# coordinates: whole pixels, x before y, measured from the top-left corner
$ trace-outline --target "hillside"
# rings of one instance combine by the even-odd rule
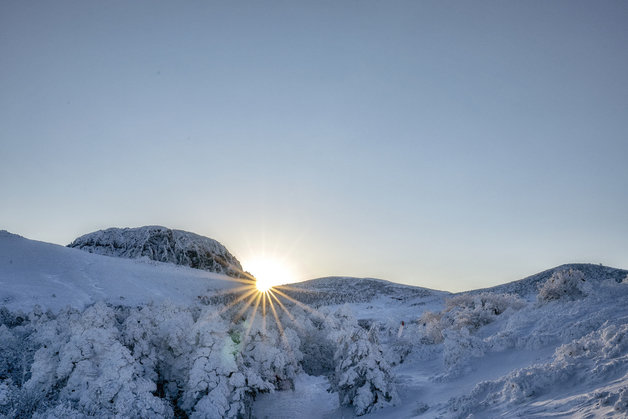
[[[387,298],[395,302],[405,302],[415,299],[422,299],[430,297],[442,297],[450,293],[424,288],[399,284],[379,279],[369,278],[341,277],[325,277],[277,287],[289,295],[305,303],[316,306],[349,303],[363,303],[371,301],[377,298]]]
[[[201,295],[231,288],[240,285],[227,276],[175,265],[144,260],[107,257],[57,245],[31,240],[0,230],[0,304],[10,310],[20,309],[28,312],[36,304],[45,309],[59,310],[67,305],[81,309],[97,301],[105,301],[112,304],[135,305],[156,301],[160,302],[169,301],[179,304],[192,304]]]
[[[541,272],[522,279],[488,288],[469,291],[469,293],[492,292],[515,294],[522,297],[536,294],[540,285],[541,285],[557,272],[563,270],[574,269],[583,273],[585,279],[595,283],[612,281],[620,283],[628,276],[628,270],[620,269],[601,265],[591,264],[574,263],[561,265]]]

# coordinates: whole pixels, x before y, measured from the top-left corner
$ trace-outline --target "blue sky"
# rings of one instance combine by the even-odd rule
[[[431,2],[318,1],[314,2],[2,1],[0,11],[0,228],[35,239],[65,244],[81,234],[105,227],[156,224],[193,231],[219,240],[242,260],[264,252],[286,257],[302,279],[330,275],[371,276],[439,289],[460,290],[502,283],[566,262],[593,262],[628,268],[628,3],[619,1]]]

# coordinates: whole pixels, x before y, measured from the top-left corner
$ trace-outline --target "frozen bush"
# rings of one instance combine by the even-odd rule
[[[343,309],[337,315],[337,349],[334,356],[336,366],[334,376],[332,380],[332,389],[339,393],[340,403],[345,406],[353,406],[354,413],[359,416],[390,405],[394,404],[398,398],[391,369],[385,359],[374,328],[368,331],[360,327],[352,316],[347,310]]]
[[[467,367],[473,357],[477,358],[484,355],[484,345],[481,339],[471,335],[468,330],[463,328],[459,330],[449,329],[444,331],[443,361],[445,366],[448,370],[448,377],[454,377],[462,373],[464,368]]]
[[[334,368],[333,358],[336,346],[330,335],[330,331],[326,322],[321,319],[304,316],[295,316],[297,321],[303,326],[300,335],[301,345],[300,350],[303,356],[302,367],[307,374],[316,376],[333,374]]]
[[[444,331],[449,329],[456,330],[465,329],[472,331],[492,322],[500,315],[509,309],[518,310],[525,306],[524,301],[514,295],[483,292],[478,294],[463,294],[452,297],[446,301],[445,309],[439,313],[425,312],[418,321],[422,328],[421,343],[433,344],[442,343],[444,339]]]
[[[617,400],[614,405],[614,410],[619,413],[624,413],[624,414],[628,413],[628,387],[623,387],[618,391],[618,395]]]
[[[430,311],[426,311],[421,316],[418,321],[421,328],[420,338],[420,342],[424,344],[438,344],[444,341],[443,330],[453,325],[448,318],[444,318],[444,312],[439,312],[435,313]]]
[[[269,324],[264,327],[258,318],[251,326],[244,338],[241,354],[244,365],[253,369],[261,376],[262,380],[272,383],[275,389],[294,389],[293,381],[300,369],[300,361],[304,358],[300,351],[300,341],[297,335],[291,328],[287,327],[281,331],[273,324]]]
[[[485,381],[476,385],[469,395],[450,400],[450,408],[456,417],[467,417],[471,414],[482,412],[490,407],[515,405],[549,393],[557,387],[581,385],[591,386],[624,376],[628,371],[628,324],[617,325],[605,323],[601,328],[556,349],[551,361],[516,370],[494,381]],[[621,409],[623,404],[619,403],[615,409]]]
[[[14,385],[10,379],[0,379],[0,417],[17,417],[17,405],[19,402],[19,389]]]
[[[152,416],[172,416],[172,412],[165,402],[153,396],[155,385],[152,381],[143,378],[129,350],[120,343],[113,310],[100,303],[86,309],[81,315],[77,316],[72,313],[67,317],[47,322],[53,324],[42,329],[39,338],[43,346],[37,351],[31,368],[32,376],[24,385],[24,390],[35,398],[35,404],[39,404],[43,407],[58,403],[70,403],[73,409],[77,409],[86,415]]]
[[[391,366],[395,366],[403,363],[416,346],[416,342],[421,339],[418,326],[416,322],[405,322],[400,323],[397,319],[389,319],[380,331],[380,337],[384,334],[384,341],[387,345],[388,350],[385,353],[386,359]]]
[[[550,278],[539,288],[538,299],[540,303],[546,303],[553,300],[566,299],[574,300],[585,296],[586,295],[583,289],[583,285],[585,281],[584,275],[581,271],[569,268],[571,269],[555,271]]]
[[[445,310],[452,319],[455,328],[459,328],[464,327],[471,330],[477,329],[495,320],[496,316],[500,315],[509,308],[516,310],[521,309],[525,304],[521,299],[513,295],[505,294],[489,293],[488,292],[477,294],[464,294],[453,297],[447,300]]]
[[[191,332],[194,349],[189,358],[188,372],[179,406],[186,412],[192,412],[192,417],[212,418],[233,417],[237,414],[227,415],[231,407],[230,394],[232,389],[230,381],[230,377],[237,373],[237,368],[234,355],[235,351],[233,342],[228,335],[226,327],[211,310],[205,310],[194,325]]]

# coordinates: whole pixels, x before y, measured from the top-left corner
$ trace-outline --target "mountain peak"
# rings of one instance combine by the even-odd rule
[[[220,243],[216,240],[193,233],[180,230],[170,229],[166,227],[153,225],[134,228],[110,228],[86,234],[74,240],[68,247],[80,249],[89,252],[103,255],[127,258],[139,258],[146,257],[152,260],[176,264],[235,277],[241,277],[242,269],[240,262]]]

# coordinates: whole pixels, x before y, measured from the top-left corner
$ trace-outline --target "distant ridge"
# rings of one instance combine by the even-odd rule
[[[236,277],[242,277],[242,268],[240,262],[218,241],[186,231],[170,229],[162,226],[145,226],[136,228],[111,228],[90,233],[75,239],[68,247],[80,249],[92,253],[103,255],[134,259],[145,257],[155,261],[175,264]]]
[[[571,269],[578,270],[583,273],[585,279],[592,282],[597,281],[613,281],[618,283],[623,281],[628,275],[628,270],[620,269],[602,265],[582,263],[572,263],[570,264],[564,264],[529,276],[523,279],[504,284],[498,285],[493,287],[462,292],[458,294],[485,292],[487,291],[494,292],[516,294],[522,296],[536,293],[540,284],[544,283],[548,279],[557,271]]]
[[[380,297],[387,297],[396,301],[405,301],[416,298],[441,297],[450,293],[420,287],[396,283],[385,280],[373,278],[339,277],[323,277],[297,283],[288,284],[283,289],[281,285],[276,288],[302,302],[316,306],[334,304],[368,302]]]

